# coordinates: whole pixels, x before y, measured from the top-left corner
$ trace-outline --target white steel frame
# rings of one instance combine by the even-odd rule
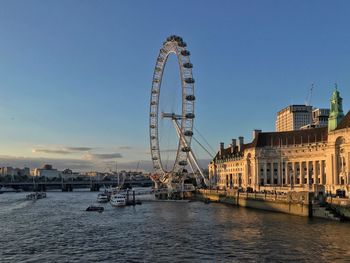
[[[150,131],[150,147],[154,170],[159,176],[159,182],[170,184],[174,182],[181,182],[184,168],[188,163],[188,159],[193,131],[194,109],[194,103],[195,99],[194,94],[194,80],[192,74],[192,65],[189,57],[189,53],[186,49],[186,43],[183,42],[182,38],[175,36],[171,36],[164,42],[157,58],[153,76],[150,103],[150,119],[149,123]],[[163,72],[168,58],[172,53],[177,56],[181,77],[182,99],[182,110],[181,115],[175,115],[175,113],[170,113],[179,121],[178,126],[180,134],[175,161],[171,170],[165,170],[161,160],[161,154],[159,144],[159,135],[158,122],[160,117],[169,117],[169,114],[160,114],[159,104]]]

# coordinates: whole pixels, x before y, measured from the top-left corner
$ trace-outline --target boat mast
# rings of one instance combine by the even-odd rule
[[[117,178],[118,186],[119,188],[120,183],[120,179],[119,174],[117,170],[117,160],[116,162],[116,170]]]

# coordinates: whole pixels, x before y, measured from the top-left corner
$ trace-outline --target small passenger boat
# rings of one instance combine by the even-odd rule
[[[95,206],[91,205],[85,210],[88,211],[95,211],[100,213],[104,211],[104,207],[99,206]]]
[[[107,194],[102,193],[98,194],[97,201],[97,202],[101,203],[105,203],[109,201],[108,198]]]
[[[113,196],[112,194],[110,201],[111,205],[117,207],[121,207],[126,206],[126,199],[125,195],[121,194],[114,194]]]
[[[27,195],[26,194],[26,199],[29,200],[35,200],[45,198],[47,197],[45,192],[34,192],[36,193],[31,193]]]

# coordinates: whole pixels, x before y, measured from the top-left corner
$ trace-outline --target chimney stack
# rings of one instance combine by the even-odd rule
[[[234,153],[235,149],[235,148],[237,145],[236,139],[232,139],[231,148],[231,153]]]
[[[224,145],[224,143],[222,142],[220,142],[220,155],[223,155]]]
[[[237,146],[237,140],[236,139],[232,139],[232,146],[235,147]]]
[[[258,135],[258,134],[262,132],[262,130],[258,129],[254,129],[253,132],[253,141]]]
[[[238,151],[242,151],[242,147],[244,143],[244,137],[241,136],[238,138],[239,142],[238,149],[239,147]]]

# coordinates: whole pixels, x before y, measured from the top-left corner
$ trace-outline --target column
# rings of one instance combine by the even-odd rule
[[[274,162],[270,163],[270,184],[273,185],[274,183]]]
[[[317,185],[318,183],[318,174],[317,169],[318,171],[317,166],[317,161],[313,161],[313,176],[314,182],[312,183]]]
[[[267,163],[265,160],[264,165],[264,185],[268,184],[267,183]]]
[[[285,167],[285,171],[284,175],[285,179],[285,183],[287,186],[290,182],[290,175],[289,164],[291,164],[290,162],[286,162]]]
[[[302,185],[303,187],[304,183],[304,171],[303,162],[299,162],[300,177],[299,180],[300,181],[300,185]]]
[[[254,177],[253,176],[254,180],[254,189],[257,190],[257,188],[260,184],[260,170],[259,163],[257,159],[257,157],[255,157],[255,162]]]
[[[249,180],[251,173],[251,164],[246,161],[244,165],[245,172],[244,170],[245,176],[244,175],[245,179],[245,184],[244,182],[243,187],[246,187],[244,188],[249,187],[247,186],[251,184],[249,184]]]
[[[325,181],[324,166],[324,162],[322,159],[320,162],[320,183],[321,185],[325,185]]]
[[[305,172],[306,166],[306,162],[301,162],[302,179],[303,179],[301,182],[302,186],[306,185],[305,184],[305,176],[306,178]]]
[[[310,173],[309,175],[310,171],[309,163],[310,165],[309,161],[306,161],[306,177],[307,181],[306,184],[309,185],[310,183]]]
[[[291,183],[291,178],[293,171],[293,162],[288,162],[286,166],[287,168],[286,179],[285,181],[287,185],[290,185]]]
[[[285,161],[284,164],[284,172],[282,172],[282,183],[284,178],[284,184],[287,184],[287,180],[286,179],[288,175],[288,161]]]
[[[282,182],[281,177],[282,177],[281,170],[282,170],[281,167],[283,163],[283,162],[278,161],[277,166],[277,181],[278,185],[281,185]]]
[[[298,164],[299,163],[295,162],[293,164],[294,169],[293,174],[293,179],[291,183],[294,185],[296,184],[297,174],[297,168]]]
[[[338,154],[334,155],[334,185],[338,185],[339,183],[339,164],[337,155]]]

